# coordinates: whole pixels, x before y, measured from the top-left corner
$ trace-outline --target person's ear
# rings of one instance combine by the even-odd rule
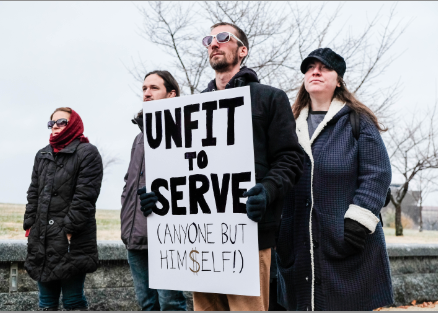
[[[242,49],[240,51],[239,56],[242,58],[246,57],[248,54],[248,50],[246,46],[241,46]]]
[[[176,97],[176,92],[177,91],[173,90],[172,91],[168,93],[167,98],[171,98]]]

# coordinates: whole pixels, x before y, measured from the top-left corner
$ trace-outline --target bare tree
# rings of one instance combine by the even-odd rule
[[[173,59],[173,65],[177,71],[176,74],[178,81],[183,88],[188,88],[190,95],[200,91],[199,88],[204,71],[207,66],[207,55],[203,46],[198,43],[200,35],[197,25],[199,21],[197,10],[192,6],[184,8],[180,2],[170,2],[159,1],[155,2],[148,2],[147,7],[138,7],[144,18],[143,28],[141,35],[146,39],[162,47],[164,52],[170,55]]]
[[[412,182],[421,175],[426,178],[426,173],[431,177],[435,177],[429,172],[438,168],[438,135],[435,131],[436,126],[436,103],[432,110],[424,118],[419,119],[414,115],[412,119],[405,123],[399,121],[399,126],[393,128],[389,133],[387,145],[393,169],[402,175],[404,181],[396,192],[391,195],[391,201],[396,210],[395,219],[395,228],[396,236],[403,236],[403,227],[401,221],[401,205]],[[434,171],[433,175],[436,175]]]
[[[354,34],[344,24],[340,27],[335,25],[340,19],[341,5],[335,9],[331,15],[327,15],[327,4],[316,5],[312,4],[305,6],[295,3],[274,3],[263,1],[248,2],[234,1],[221,1],[207,2],[193,2],[185,6],[177,2],[154,2],[138,8],[144,17],[144,21],[141,35],[147,40],[161,47],[173,60],[171,66],[175,71],[184,93],[194,94],[201,91],[212,78],[213,73],[209,68],[207,51],[201,44],[201,38],[207,34],[209,25],[219,22],[231,22],[242,28],[248,36],[250,48],[244,64],[255,70],[262,82],[284,90],[293,101],[303,80],[300,65],[302,61],[312,50],[322,47],[330,47],[345,58],[348,68],[345,78],[348,88],[355,93],[376,112],[379,117],[386,121],[390,115],[390,108],[396,99],[400,88],[399,81],[385,88],[376,88],[380,76],[399,55],[391,51],[395,43],[404,32],[408,24],[396,20],[395,5],[390,8],[389,16],[384,17],[381,11],[359,32]],[[131,74],[138,77],[131,69]]]

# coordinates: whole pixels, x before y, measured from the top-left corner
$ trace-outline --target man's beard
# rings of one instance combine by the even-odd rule
[[[237,51],[238,51],[237,49],[233,55],[233,58],[231,62],[229,63],[226,56],[222,59],[217,61],[212,61],[212,59],[210,59],[210,64],[213,69],[217,72],[225,72],[229,67],[234,66],[239,62],[238,58],[238,54]]]

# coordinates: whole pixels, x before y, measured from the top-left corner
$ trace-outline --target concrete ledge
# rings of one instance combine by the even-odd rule
[[[0,262],[24,262],[27,254],[27,240],[0,240]],[[99,260],[103,261],[118,260],[127,260],[127,254],[125,246],[122,241],[98,241],[98,246]]]
[[[422,301],[438,300],[438,244],[387,244],[387,249],[390,260],[391,272],[395,301],[395,305],[405,305],[413,300]],[[92,310],[138,310],[135,299],[132,278],[127,260],[127,254],[125,246],[121,241],[98,241],[98,248],[100,264],[97,271],[88,275],[85,284],[90,305]],[[0,311],[11,310],[30,310],[37,309],[37,284],[27,274],[24,269],[24,262],[27,252],[27,240],[0,240]],[[18,290],[10,293],[9,289],[10,271],[13,262],[18,262]],[[190,293],[186,293],[189,308],[193,307]]]
[[[433,256],[438,256],[438,244],[387,244],[387,250],[390,258],[397,257],[410,257]],[[27,240],[0,240],[0,262],[20,262],[24,261],[27,253]],[[126,260],[127,258],[126,248],[122,241],[98,241],[99,260],[105,261],[116,260]]]
[[[414,257],[427,256],[438,256],[438,244],[387,244],[387,249],[389,257],[411,257],[416,256]],[[438,237],[438,231],[437,234]]]

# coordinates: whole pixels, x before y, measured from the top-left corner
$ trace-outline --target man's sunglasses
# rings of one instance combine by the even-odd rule
[[[58,119],[57,121],[53,121],[53,120],[48,121],[47,125],[50,130],[55,124],[55,122],[58,127],[63,127],[67,126],[68,122],[68,120],[64,118],[60,118],[62,119]]]
[[[215,37],[217,41],[219,43],[225,43],[229,41],[230,41],[231,37],[233,37],[238,41],[244,46],[245,46],[243,42],[233,34],[229,32],[221,32],[215,35],[209,35],[203,38],[202,43],[205,47],[208,47],[212,42]]]

